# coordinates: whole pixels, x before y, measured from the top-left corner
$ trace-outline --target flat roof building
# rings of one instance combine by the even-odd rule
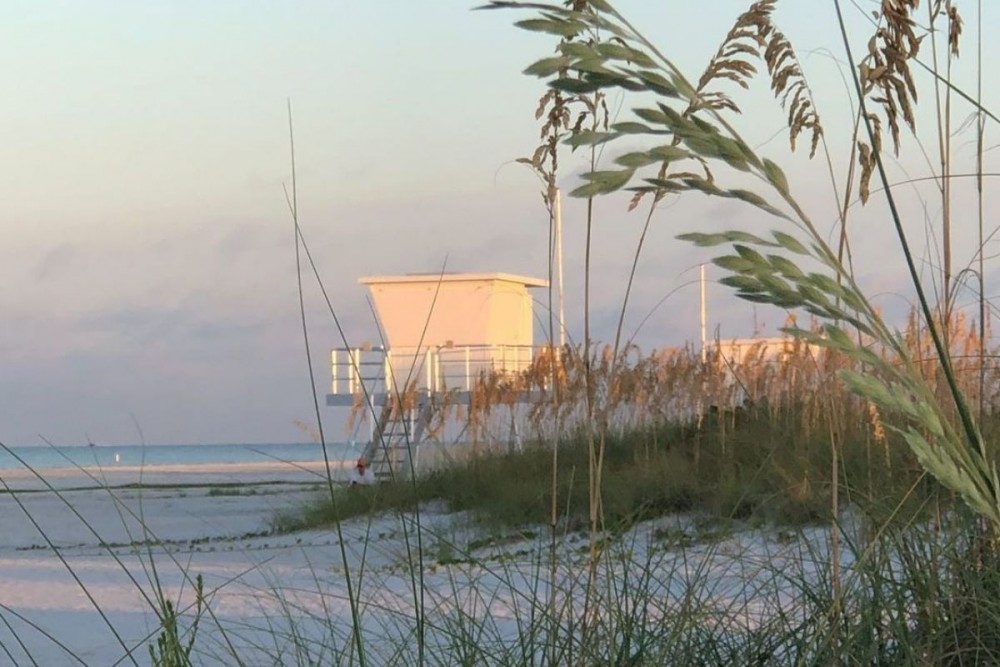
[[[548,282],[541,279],[502,272],[484,273],[479,272],[389,275],[362,277],[359,282],[369,287],[388,348],[396,350],[448,346],[533,346],[533,303],[529,288],[547,287]]]

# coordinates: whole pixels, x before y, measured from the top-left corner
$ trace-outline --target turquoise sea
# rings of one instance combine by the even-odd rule
[[[279,461],[310,462],[323,460],[323,449],[318,443],[296,443],[292,444],[219,444],[149,445],[17,446],[0,451],[0,469],[32,468],[42,470],[60,467],[95,466],[106,468],[141,465],[149,466],[178,464],[186,465],[230,463],[262,463]],[[327,443],[327,455],[331,461],[352,460],[360,455],[363,444]]]

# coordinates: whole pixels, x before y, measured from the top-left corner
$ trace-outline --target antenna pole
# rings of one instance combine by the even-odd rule
[[[555,208],[554,216],[555,218],[555,240],[556,263],[558,286],[557,294],[558,304],[559,344],[561,348],[565,345],[566,332],[565,319],[564,285],[563,278],[563,254],[562,221],[561,190],[556,189]]]
[[[704,364],[707,358],[706,339],[706,277],[705,264],[700,264],[700,322],[701,344],[701,360]]]

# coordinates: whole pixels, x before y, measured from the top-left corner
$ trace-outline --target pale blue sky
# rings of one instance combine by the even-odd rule
[[[297,314],[291,230],[281,185],[289,182],[286,98],[294,104],[301,220],[339,312],[353,340],[375,338],[358,275],[448,268],[546,274],[546,218],[533,176],[511,161],[530,152],[538,138],[533,113],[541,88],[519,71],[552,49],[549,39],[514,30],[515,12],[470,12],[470,0],[266,1],[144,0],[140,2],[16,0],[0,4],[0,140],[5,158],[0,165],[0,437],[10,445],[37,442],[37,433],[58,442],[135,442],[137,422],[150,442],[253,442],[302,440],[293,420],[311,418]],[[658,213],[625,327],[630,333],[662,298],[694,275],[689,269],[707,256],[671,240],[679,232],[736,225],[745,210],[693,196]],[[784,0],[776,18],[799,49],[821,105],[838,172],[843,174],[850,109],[832,52],[840,56],[831,3],[818,0]],[[621,0],[617,6],[695,78],[747,0],[708,0],[700,3]],[[594,319],[597,336],[610,339],[641,217],[624,213],[624,199],[610,199],[597,204]],[[881,206],[876,205],[855,219],[860,274],[878,291],[900,290],[905,283]],[[654,312],[636,338],[646,348],[692,340],[697,336],[697,288],[685,286]],[[582,208],[566,204],[569,328],[579,335],[582,297]],[[752,92],[737,96],[747,115],[737,123],[752,141],[765,142],[782,129],[783,118],[762,80]],[[793,182],[819,221],[832,220],[826,169],[794,157]],[[723,336],[751,333],[754,311],[714,285],[709,316]],[[321,390],[327,380],[326,349],[338,343],[313,289],[309,308]],[[975,4],[965,1],[966,41],[959,77],[973,85]],[[867,26],[858,9],[848,7],[858,49],[866,43]],[[955,140],[960,168],[971,168],[970,133]],[[756,319],[768,332],[782,323],[783,314],[760,308]],[[925,212],[918,203],[908,208],[913,232],[922,237]],[[1000,8],[989,0],[984,24],[993,35],[1000,26]],[[971,236],[960,229],[955,261],[969,261]],[[562,182],[570,186],[583,163],[567,156]],[[764,150],[786,160],[787,140],[780,133]],[[986,105],[1000,110],[1000,94],[987,76]],[[905,166],[912,176],[927,175],[927,165],[912,157]],[[888,295],[885,308],[905,311],[905,301]],[[998,202],[991,194],[986,203],[995,226]],[[972,196],[968,186],[955,187],[960,201]],[[925,121],[922,134],[932,155],[934,146]],[[958,211],[965,225],[971,210],[964,201]],[[970,109],[957,103],[956,116],[964,119]],[[984,60],[1000,62],[995,45]],[[937,219],[932,198],[927,219]]]

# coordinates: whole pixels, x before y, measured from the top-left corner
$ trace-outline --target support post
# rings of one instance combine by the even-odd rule
[[[361,384],[360,367],[360,349],[356,348],[348,351],[348,358],[350,363],[349,374],[349,391],[352,395],[359,393]]]
[[[470,348],[467,344],[465,347],[465,387],[466,391],[471,391],[471,386],[472,382],[471,377]]]
[[[432,349],[427,349],[425,353],[424,365],[425,367],[425,385],[428,391],[431,391],[432,387],[433,374],[432,363]]]
[[[331,352],[331,370],[332,374],[331,389],[331,393],[335,395],[339,393],[338,371],[338,353],[336,349],[332,349]]]

